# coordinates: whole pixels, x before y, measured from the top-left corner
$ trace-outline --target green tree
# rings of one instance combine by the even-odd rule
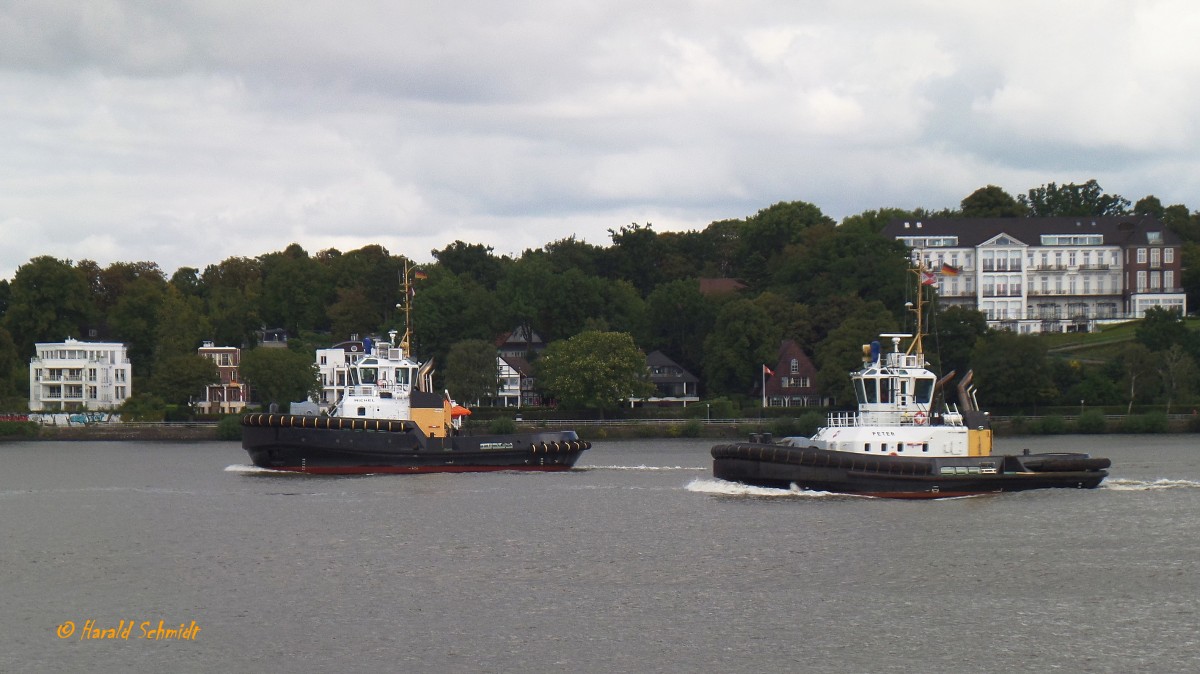
[[[1156,373],[1157,358],[1143,345],[1136,342],[1126,343],[1116,358],[1122,370],[1124,388],[1128,392],[1127,415],[1132,413],[1132,406],[1140,391],[1145,396],[1153,386],[1153,378]]]
[[[971,357],[974,373],[974,382],[979,390],[979,397],[989,405],[1024,409],[1028,405],[1045,404],[1055,399],[1057,395],[1046,364],[1046,350],[1044,344],[1036,337],[1000,330],[990,332],[978,339]]]
[[[412,317],[414,335],[413,344],[414,353],[423,358],[444,359],[455,342],[467,339],[492,340],[508,320],[498,305],[495,292],[486,289],[470,277],[462,278],[436,265],[428,270],[428,278],[417,283],[413,300]],[[404,327],[397,324],[397,329],[402,332]]]
[[[961,201],[962,217],[973,218],[1012,217],[1020,217],[1025,215],[1027,210],[1018,200],[999,187],[992,185],[988,185],[975,191]]]
[[[201,277],[203,286],[207,289],[207,303],[206,312],[212,325],[214,343],[234,346],[242,346],[256,343],[258,330],[265,327],[259,313],[259,308],[262,282],[260,262],[248,258],[231,257],[218,264],[207,266]]]
[[[829,301],[836,296],[857,296],[868,301],[877,300],[899,312],[909,294],[913,276],[907,272],[910,266],[909,249],[901,241],[889,240],[864,229],[840,229],[829,231],[802,246],[789,246],[784,257],[774,264],[771,288],[795,301],[815,306]]]
[[[186,295],[179,291],[175,285],[171,284],[166,287],[161,305],[158,311],[158,324],[155,336],[155,371],[158,372],[167,359],[186,355],[194,355],[197,349],[211,334],[211,329],[208,319],[204,314],[202,301],[199,297]]]
[[[633,284],[643,296],[651,291],[663,279],[660,264],[665,252],[664,247],[648,222],[645,226],[633,223],[618,230],[608,230],[614,245],[608,251],[608,262],[609,278],[626,280]]]
[[[776,268],[776,260],[789,260],[797,251],[790,246],[799,245],[803,252],[815,238],[834,231],[836,223],[813,204],[802,202],[780,202],[762,210],[745,220],[738,232],[737,275],[753,287],[763,287],[769,276],[769,270]]]
[[[402,302],[403,286],[402,279],[407,261],[404,257],[391,255],[384,247],[372,244],[337,256],[325,257],[330,268],[334,286],[339,289],[360,289],[364,299],[374,305],[374,315],[379,316],[379,322],[370,328],[374,330],[390,322],[397,303]]]
[[[221,381],[218,369],[213,360],[194,353],[174,356],[164,359],[150,381],[151,391],[169,404],[181,405],[188,404],[203,397],[203,392],[206,386]]]
[[[34,356],[36,342],[61,342],[69,337],[78,338],[84,335],[86,326],[91,322],[92,310],[91,293],[86,275],[67,261],[62,261],[49,256],[40,256],[17,268],[10,286],[9,306],[4,316],[3,325],[13,337],[19,353],[26,357]]]
[[[433,250],[432,255],[441,267],[461,278],[468,278],[484,288],[494,289],[502,276],[507,259],[494,256],[492,247],[479,244],[469,244],[457,240],[441,250]]]
[[[494,399],[498,391],[497,349],[493,344],[484,340],[463,340],[452,345],[447,356],[443,375],[446,387],[457,400],[479,402]]]
[[[987,324],[985,315],[977,310],[961,306],[952,306],[935,314],[931,323],[930,340],[926,340],[926,348],[938,356],[940,374],[945,375],[954,370],[961,377],[970,369],[971,354],[977,340],[987,332]]]
[[[275,403],[283,410],[293,401],[302,401],[316,398],[320,391],[319,373],[311,355],[293,351],[289,349],[272,347],[259,347],[243,352],[239,368],[244,381],[256,390],[265,407]]]
[[[28,368],[28,362],[19,356],[16,345],[7,329],[0,327],[0,410],[10,411],[21,410],[27,408],[29,375]],[[16,400],[25,399],[17,405]]]
[[[331,273],[327,266],[310,257],[299,244],[290,244],[284,252],[264,255],[259,258],[263,274],[260,314],[266,324],[283,328],[291,335],[298,335],[303,331],[321,330],[329,327],[326,311],[327,306],[333,301],[334,291]]]
[[[1136,202],[1133,209],[1133,214],[1152,217],[1156,219],[1162,219],[1166,211],[1166,209],[1158,198],[1152,195],[1149,195]]]
[[[1190,393],[1196,380],[1197,371],[1195,361],[1180,344],[1175,344],[1166,350],[1158,354],[1158,372],[1167,396],[1166,407],[1166,414],[1170,414],[1172,404],[1180,396]]]
[[[865,231],[879,234],[890,221],[901,219],[906,220],[915,219],[912,211],[894,208],[885,208],[876,210],[869,210],[862,213],[844,218],[840,227]]]
[[[762,307],[749,299],[738,299],[725,304],[718,313],[714,327],[708,334],[704,342],[704,375],[709,395],[749,395],[761,386],[761,366],[775,361],[783,330]]]
[[[693,373],[700,375],[702,370],[705,338],[712,329],[716,319],[717,306],[700,293],[699,282],[693,278],[669,282],[656,287],[646,299],[646,329],[640,342],[644,344],[651,350],[659,350]]]
[[[1175,344],[1189,349],[1194,340],[1192,334],[1186,326],[1178,310],[1156,307],[1150,307],[1139,321],[1135,331],[1135,340],[1152,352],[1165,351]]]
[[[159,321],[159,312],[163,304],[168,284],[160,277],[144,276],[135,279],[124,285],[107,314],[107,322],[115,338],[125,343],[136,376],[149,376],[153,371],[153,358],[156,347],[156,338]]]
[[[850,314],[821,341],[814,349],[815,362],[817,366],[816,383],[820,391],[843,406],[856,400],[848,374],[862,366],[862,346],[878,339],[881,334],[895,332],[897,323],[895,316],[879,301],[856,303],[854,313]],[[891,349],[891,344],[880,344],[883,350]]]
[[[539,385],[562,406],[571,409],[596,410],[602,418],[606,411],[616,409],[630,398],[648,397],[654,390],[649,381],[645,356],[628,333],[590,332],[581,333],[569,339],[551,342],[535,364]]]
[[[328,308],[331,330],[336,339],[347,339],[352,335],[367,335],[378,329],[382,323],[382,317],[379,313],[377,304],[369,299],[362,288],[338,288],[336,292],[337,299]]]
[[[1027,194],[1017,197],[1022,206],[1029,210],[1029,215],[1033,217],[1068,216],[1118,216],[1126,214],[1130,201],[1118,195],[1105,194],[1095,178],[1081,185],[1071,183],[1059,186],[1053,182],[1038,188],[1030,189]]]

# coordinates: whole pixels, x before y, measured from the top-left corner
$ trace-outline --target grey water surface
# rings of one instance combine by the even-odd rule
[[[331,477],[278,475],[252,469],[238,443],[11,442],[0,444],[0,636],[0,671],[438,672],[1132,672],[1200,671],[1200,449],[1191,435],[1002,438],[1000,450],[1087,451],[1114,459],[1110,477],[1099,490],[1055,490],[921,502],[751,489],[711,479],[710,440],[599,441],[570,473]]]

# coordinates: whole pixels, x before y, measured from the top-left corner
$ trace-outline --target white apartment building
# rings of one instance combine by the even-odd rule
[[[63,343],[39,343],[35,345],[36,354],[30,364],[30,392],[29,409],[34,412],[47,411],[115,411],[131,394],[132,369],[125,344],[82,342],[69,338]]]
[[[1140,217],[952,218],[917,221],[896,220],[888,224],[882,232],[911,246],[913,258],[937,275],[938,298],[943,306],[962,305],[982,311],[991,326],[1027,332],[1091,331],[1098,321],[1131,320],[1155,306],[1174,309],[1186,315],[1179,239],[1155,219]]]

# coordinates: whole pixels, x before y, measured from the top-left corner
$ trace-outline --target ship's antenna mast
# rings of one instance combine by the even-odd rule
[[[923,261],[923,254],[918,259],[916,268],[911,270],[917,277],[916,292],[916,304],[914,309],[910,305],[910,310],[915,312],[916,318],[914,337],[908,348],[906,353],[910,355],[914,353],[923,354],[923,327],[924,295],[926,285],[932,285],[933,274],[925,269]]]
[[[406,357],[410,357],[410,344],[412,339],[411,320],[411,308],[413,295],[410,277],[411,270],[407,259],[405,259],[401,282],[403,293],[403,303],[396,306],[404,310],[404,332],[399,345]]]

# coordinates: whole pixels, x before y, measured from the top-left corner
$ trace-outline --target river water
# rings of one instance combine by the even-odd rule
[[[987,672],[1041,670],[1071,672],[1196,671],[1200,665],[1200,458],[1195,436],[1107,436],[1001,439],[1006,451],[1087,451],[1114,459],[1110,477],[1099,490],[1052,490],[937,501],[896,501],[745,488],[711,479],[710,440],[599,442],[571,473],[324,477],[267,474],[253,469],[237,443],[16,442],[0,444],[0,523],[1,671],[510,672]]]

